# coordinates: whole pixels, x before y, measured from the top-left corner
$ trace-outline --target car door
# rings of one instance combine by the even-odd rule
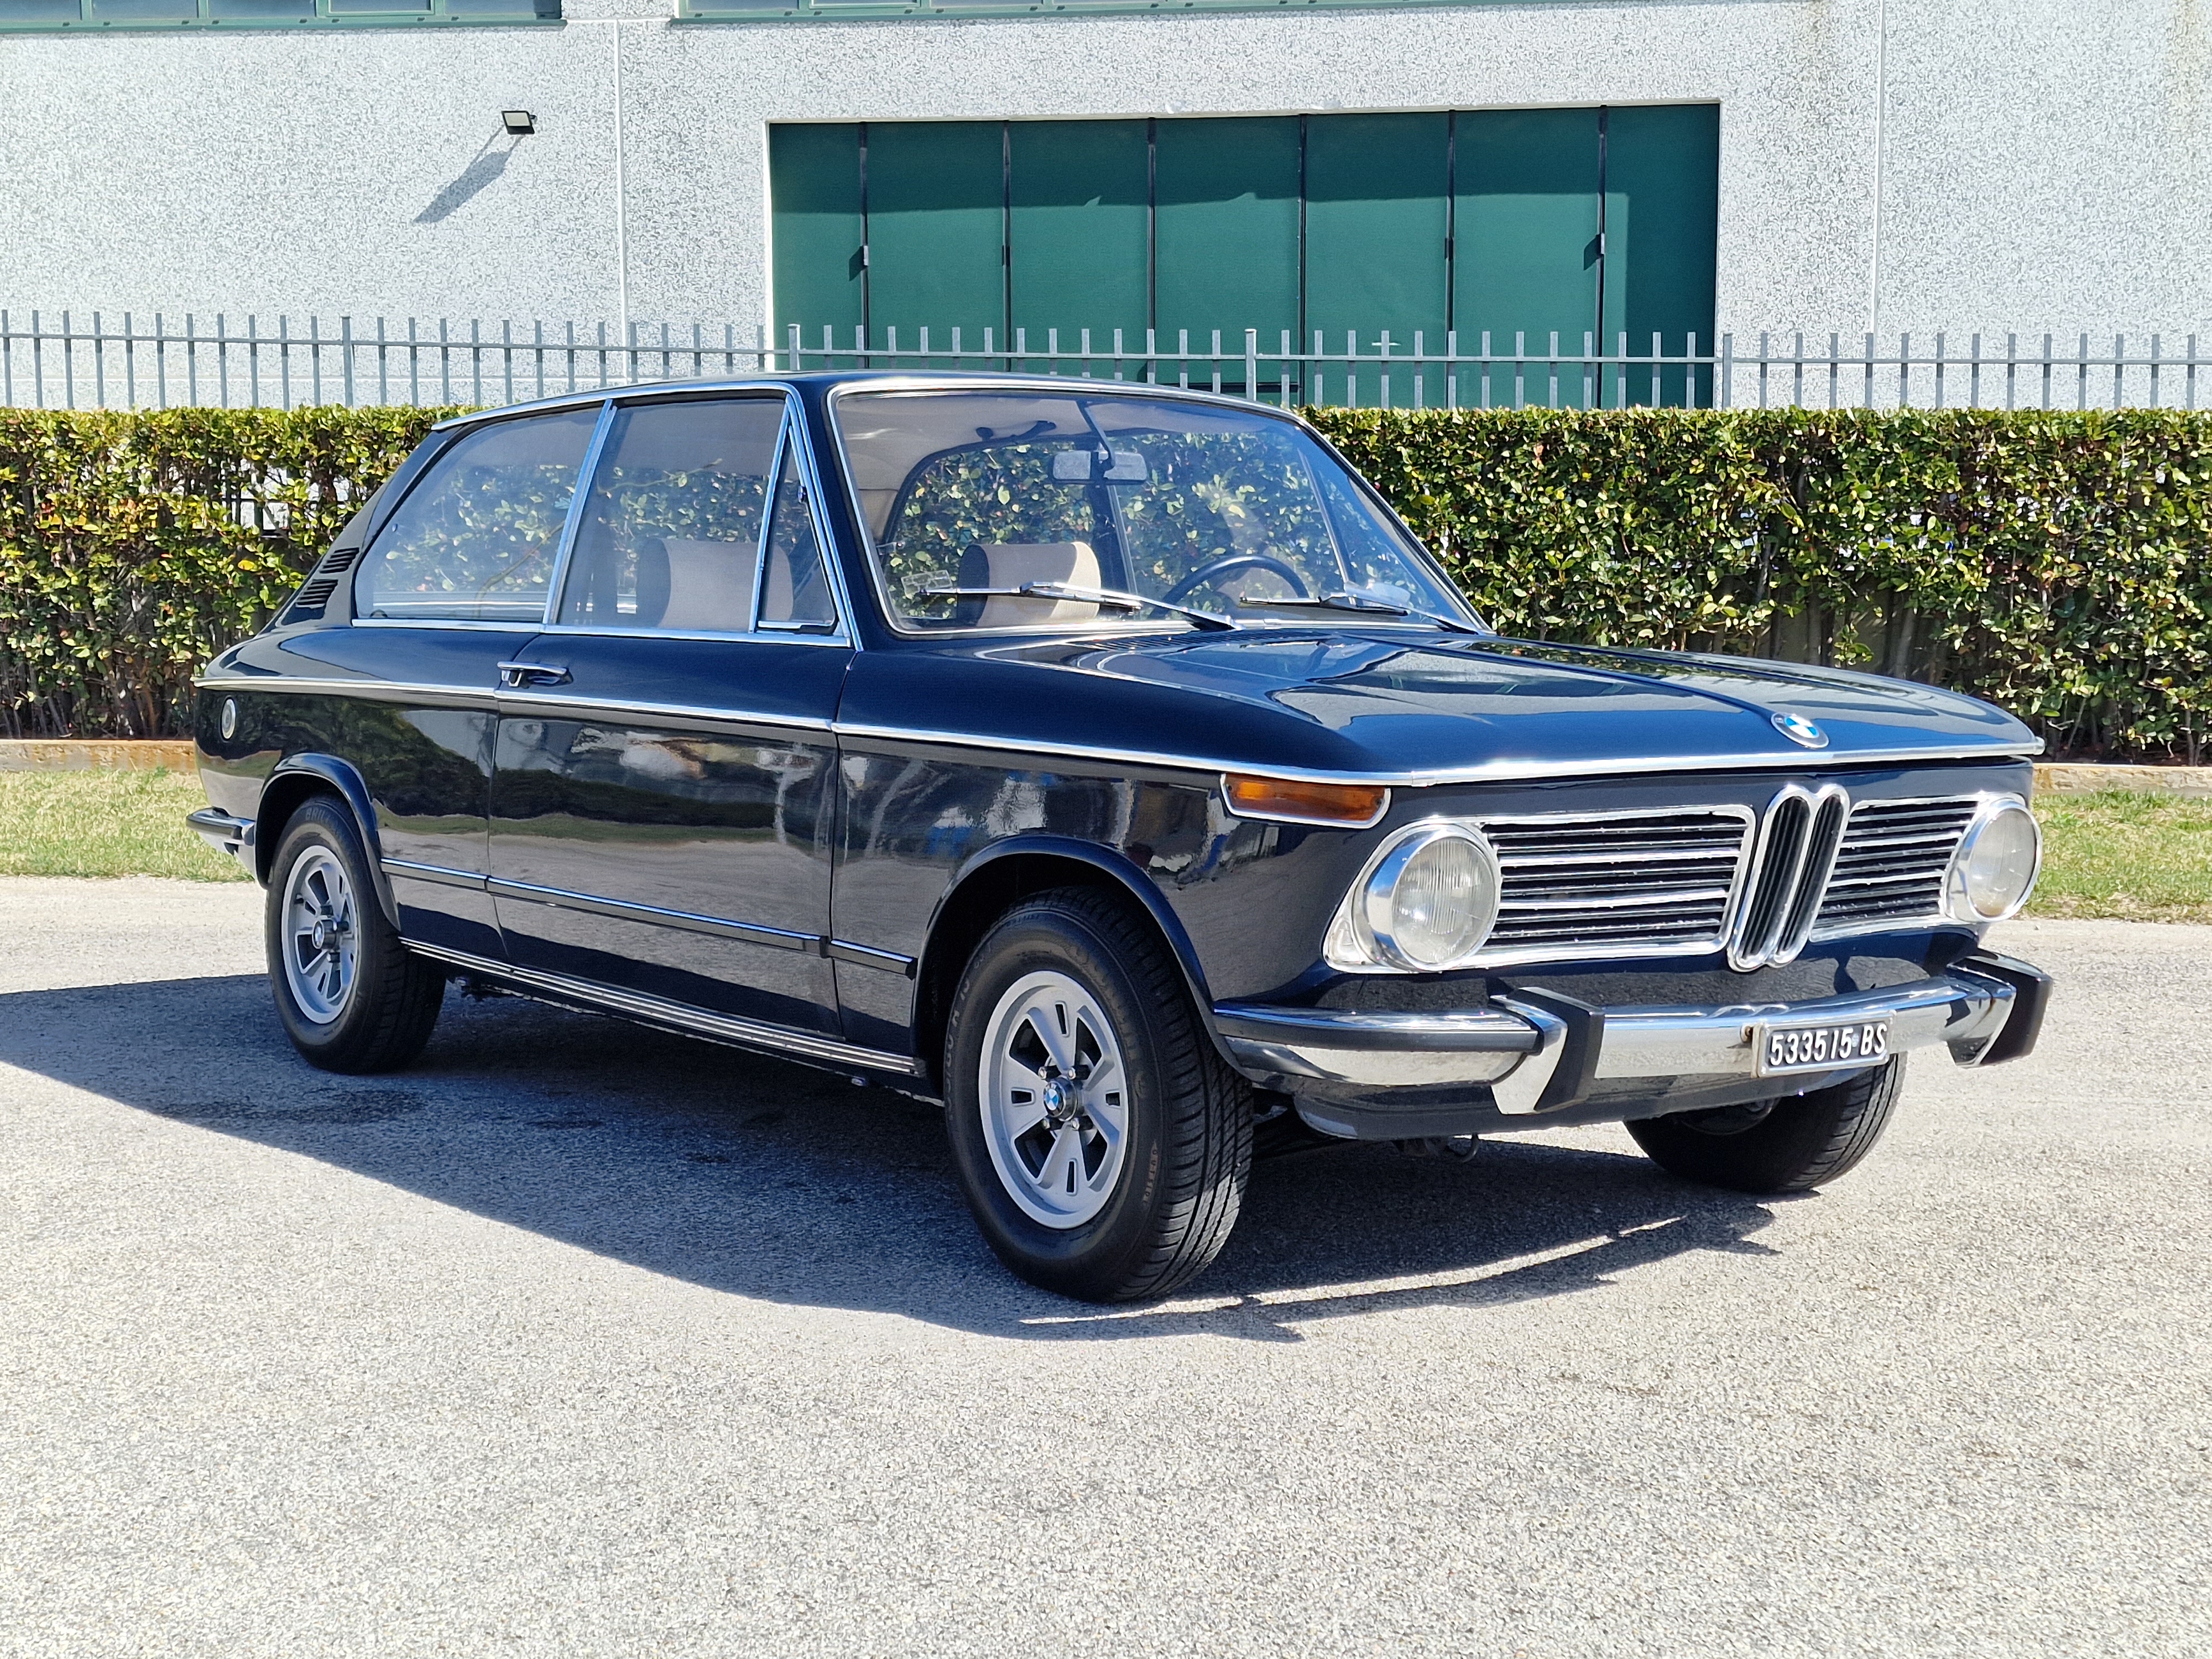
[[[491,888],[509,960],[519,968],[586,987],[825,1036],[839,1030],[828,935],[836,781],[832,720],[851,648],[823,559],[814,488],[795,410],[781,392],[618,399],[610,411],[565,562],[557,620],[514,662],[500,698],[490,817]]]
[[[499,665],[544,624],[557,556],[579,476],[601,412],[598,405],[489,422],[462,431],[420,473],[376,533],[354,573],[351,626],[301,636],[307,654],[349,680],[344,696],[325,700],[331,719],[299,746],[327,751],[360,773],[375,810],[383,862],[406,936],[416,942],[494,959],[501,950],[488,886],[488,805]]]

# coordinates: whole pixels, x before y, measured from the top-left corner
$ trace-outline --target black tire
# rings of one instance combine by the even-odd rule
[[[380,908],[356,825],[346,807],[331,797],[317,797],[304,803],[286,824],[272,861],[264,912],[264,934],[270,978],[280,1022],[301,1056],[321,1069],[349,1073],[382,1073],[406,1066],[421,1054],[440,1015],[445,981],[441,968],[408,951]],[[286,952],[294,945],[284,916],[295,870],[310,859],[335,861],[350,900],[347,913],[354,952],[349,988],[332,1000],[336,1009],[307,1006],[287,969]]]
[[[1072,888],[1042,893],[1008,910],[981,939],[965,967],[949,1014],[944,1072],[951,1150],[964,1194],[988,1243],[1011,1270],[1037,1286],[1094,1303],[1163,1297],[1189,1281],[1213,1261],[1231,1233],[1239,1212],[1253,1155],[1253,1109],[1251,1087],[1224,1064],[1200,1023],[1181,973],[1150,920],[1129,903],[1095,890]],[[1064,975],[1088,994],[1111,1027],[1127,1085],[1121,1165],[1097,1213],[1071,1224],[1045,1224],[1025,1210],[994,1162],[993,1130],[986,1126],[981,1073],[986,1040],[1021,985],[1038,974]]]
[[[1748,1193],[1774,1194],[1807,1191],[1833,1181],[1856,1167],[1871,1151],[1893,1117],[1902,1091],[1905,1055],[1894,1054],[1881,1067],[1817,1092],[1758,1103],[1632,1121],[1626,1126],[1644,1152],[1673,1175],[1702,1183]]]

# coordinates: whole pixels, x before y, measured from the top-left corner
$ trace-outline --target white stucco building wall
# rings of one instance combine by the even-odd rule
[[[2188,0],[1735,0],[1735,3],[1491,4],[1360,10],[736,24],[676,23],[665,0],[571,0],[558,27],[0,34],[0,305],[150,313],[734,322],[748,331],[768,316],[766,128],[777,121],[1223,114],[1717,101],[1722,112],[1717,309],[1722,330],[2056,331],[2212,333],[2212,8]],[[541,130],[519,141],[499,136],[501,109],[532,110]]]

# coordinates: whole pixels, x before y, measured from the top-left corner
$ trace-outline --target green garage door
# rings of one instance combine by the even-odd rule
[[[1224,358],[1187,367],[1193,384],[1242,387],[1245,331],[1258,331],[1263,396],[1284,391],[1279,342],[1364,360],[1355,374],[1343,362],[1318,365],[1294,396],[1336,404],[1651,402],[1651,371],[1595,373],[1579,361],[1591,346],[1648,354],[1656,334],[1668,356],[1713,346],[1718,108],[1690,106],[1071,122],[899,123],[777,127],[770,132],[775,308],[779,331],[798,323],[811,350],[829,326],[839,344],[914,354],[927,328],[933,356],[960,344],[1025,367],[1077,368],[1085,329],[1099,374],[1117,330],[1131,355],[1157,340],[1158,379],[1178,379],[1180,344],[1208,355],[1218,332]],[[1453,338],[1462,356],[1491,353],[1491,371],[1382,371],[1379,353],[1441,352]],[[1710,376],[1690,382],[1679,367],[1660,376],[1661,401],[1711,403]]]

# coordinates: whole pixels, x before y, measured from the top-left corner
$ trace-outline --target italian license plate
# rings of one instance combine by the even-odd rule
[[[1882,1061],[1888,1055],[1889,1019],[1885,1017],[1875,1020],[1756,1023],[1752,1029],[1757,1076],[1822,1071]]]

